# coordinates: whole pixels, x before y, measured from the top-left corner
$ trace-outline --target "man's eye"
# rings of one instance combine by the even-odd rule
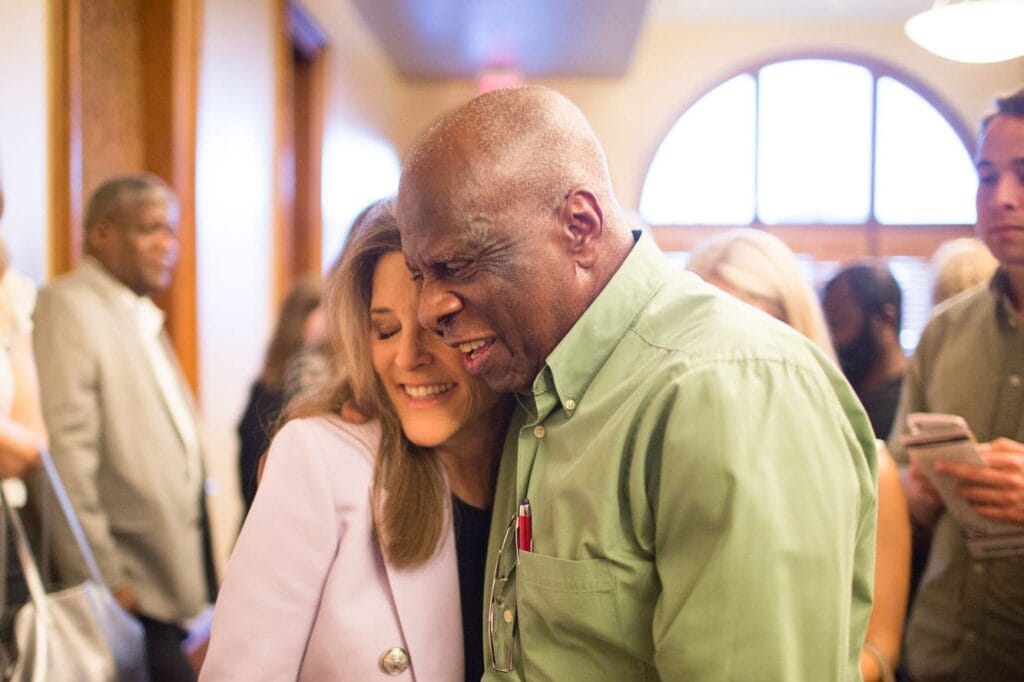
[[[979,174],[978,178],[979,184],[984,185],[994,185],[998,179],[998,175],[994,174]]]
[[[468,261],[454,261],[446,263],[442,266],[443,274],[447,277],[459,278],[465,274],[468,266]]]

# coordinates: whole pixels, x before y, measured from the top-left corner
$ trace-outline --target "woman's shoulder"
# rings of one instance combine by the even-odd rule
[[[281,447],[303,444],[309,446],[311,450],[317,452],[326,460],[344,465],[356,462],[364,462],[372,467],[381,438],[380,422],[374,420],[359,424],[344,421],[341,417],[332,415],[314,416],[289,420],[274,438],[274,445]]]

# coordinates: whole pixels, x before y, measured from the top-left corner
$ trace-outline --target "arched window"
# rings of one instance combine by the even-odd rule
[[[886,259],[904,291],[904,348],[914,348],[930,307],[928,259],[941,240],[970,234],[975,217],[976,174],[969,149],[971,136],[935,95],[893,68],[871,62],[828,58],[801,58],[778,61],[743,71],[711,89],[682,114],[657,148],[642,187],[639,210],[663,248],[683,263],[692,244],[725,227],[750,225],[774,232],[794,249],[814,284],[820,285],[844,262],[870,255]]]
[[[975,172],[965,138],[929,100],[888,70],[832,59],[795,59],[772,63],[731,78],[704,95],[681,116],[657,149],[642,188],[639,210],[645,221],[657,225],[805,225],[809,224],[966,225],[974,223]]]

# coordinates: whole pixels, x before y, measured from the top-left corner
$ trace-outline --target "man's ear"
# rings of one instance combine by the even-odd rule
[[[591,191],[585,188],[576,188],[567,195],[561,211],[561,221],[577,264],[586,269],[592,268],[598,254],[597,243],[602,234],[604,227],[603,211],[597,198]]]
[[[105,218],[97,220],[86,228],[85,235],[85,244],[88,253],[95,254],[102,253],[106,245],[110,240],[112,233],[115,227],[110,220]]]

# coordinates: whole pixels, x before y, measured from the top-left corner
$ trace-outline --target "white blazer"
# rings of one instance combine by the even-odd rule
[[[463,682],[464,676],[462,628],[454,535],[450,523],[441,547],[432,559],[415,569],[400,570],[386,564],[374,536],[370,500],[374,457],[380,441],[380,424],[352,425],[333,418],[314,418],[290,421],[273,440],[260,487],[233,552],[215,608],[211,641],[200,680],[370,680],[374,679]],[[384,672],[389,661],[392,673]]]

